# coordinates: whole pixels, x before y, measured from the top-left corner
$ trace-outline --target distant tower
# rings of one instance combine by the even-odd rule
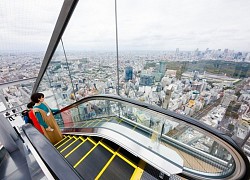
[[[167,62],[163,61],[160,62],[159,71],[160,73],[165,74],[166,70],[166,66]]]
[[[179,53],[179,48],[176,48],[175,53],[175,55],[178,55]]]
[[[139,85],[144,86],[152,86],[154,83],[154,76],[148,75],[141,75]]]
[[[200,72],[196,71],[194,73],[193,79],[194,81],[199,79],[198,78],[199,73]]]
[[[156,92],[160,92],[162,89],[162,87],[160,83],[158,83],[156,88]]]
[[[78,83],[75,83],[75,91],[76,91],[80,90],[78,88]]]
[[[133,68],[129,66],[130,67],[126,67],[125,70],[125,81],[128,82],[130,80],[132,80],[133,74]]]
[[[176,48],[175,56],[177,57],[179,54],[179,48]]]
[[[169,104],[172,92],[172,88],[168,89],[167,89],[165,94],[165,98],[163,103],[162,108],[167,109],[168,109]]]

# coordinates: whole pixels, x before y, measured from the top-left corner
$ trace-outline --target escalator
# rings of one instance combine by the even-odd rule
[[[64,139],[57,143],[55,147],[66,159],[84,179],[119,179],[123,180],[128,179],[169,179],[169,177],[161,172],[130,153],[116,144],[106,139],[92,136],[93,137],[68,135],[64,135]]]
[[[65,138],[53,146],[35,129],[28,126],[23,127],[24,132],[35,148],[48,168],[58,170],[60,166],[65,167],[60,163],[56,161],[62,158],[61,162],[70,166],[67,171],[71,171],[82,179],[170,179],[175,176],[175,179],[213,179],[249,179],[249,173],[246,168],[249,168],[249,161],[241,150],[230,138],[211,128],[203,124],[168,112],[151,106],[146,107],[141,103],[136,103],[120,97],[107,95],[88,97],[60,110],[60,114],[62,118],[57,122],[66,122],[68,122],[60,125]],[[111,105],[110,109],[99,114],[89,116],[81,112],[74,114],[76,109],[81,110],[84,104],[95,104],[102,108],[101,105],[105,105],[104,101],[109,101]],[[187,128],[181,133],[177,137],[169,135],[168,131],[164,131],[164,124],[159,125],[163,118],[165,123],[171,120],[174,122],[178,121],[180,125],[186,124]],[[145,117],[144,121],[132,121],[124,112],[126,106],[135,108],[132,111],[139,112],[142,116],[142,110],[145,110]],[[211,146],[209,152],[194,146],[193,142],[197,143],[204,139],[209,141],[201,141]],[[183,136],[187,131],[189,134],[196,133],[200,138],[195,137],[189,141],[185,143],[179,137],[187,138],[189,136]],[[81,116],[78,121],[69,121],[69,115],[67,121],[64,118],[64,112],[71,116],[71,120],[75,116]],[[154,117],[153,123],[148,123],[146,118],[150,116]],[[55,177],[60,177],[61,171],[57,173]],[[157,118],[160,118],[157,124]],[[54,154],[48,153],[54,151]],[[124,105],[120,103],[124,101]],[[58,121],[59,116],[56,116]]]
[[[241,179],[249,176],[247,169],[249,163],[242,151],[231,139],[220,132],[200,122],[162,109],[124,98],[112,95],[99,95],[85,98],[77,102],[62,109],[60,113],[62,116],[57,118],[58,122],[63,122],[60,126],[65,136],[63,140],[56,145],[57,149],[66,159],[83,177],[91,178],[117,177],[109,172],[119,172],[110,167],[117,168],[116,161],[124,164],[127,168],[119,171],[128,173],[128,177],[132,178],[138,167],[139,167],[149,174],[153,174],[150,169],[157,171],[156,179],[170,178],[174,175],[179,175],[183,178],[192,179]],[[166,130],[165,123],[177,123],[179,127],[186,126],[178,131],[179,135],[172,135],[171,130]],[[102,110],[92,115],[84,113],[83,108],[89,104],[94,104]],[[130,152],[132,156],[139,158],[139,161],[133,161],[137,158],[122,158],[122,151]],[[136,114],[141,117],[136,119],[131,119],[127,112],[132,110]],[[185,143],[183,139],[188,138],[192,133],[197,135]],[[140,161],[146,164],[143,169],[140,165]],[[93,169],[90,165],[93,161],[96,165]],[[67,113],[68,118],[65,122],[64,113]],[[205,145],[211,148],[207,151],[204,147]],[[138,179],[143,179],[143,175]],[[119,179],[120,173],[116,179]]]

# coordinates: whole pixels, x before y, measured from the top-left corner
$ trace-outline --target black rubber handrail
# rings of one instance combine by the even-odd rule
[[[24,133],[43,161],[50,170],[55,179],[66,180],[70,179],[79,180],[83,179],[79,174],[54,147],[45,136],[44,136],[36,129],[30,124],[26,124],[22,126],[22,128]]]

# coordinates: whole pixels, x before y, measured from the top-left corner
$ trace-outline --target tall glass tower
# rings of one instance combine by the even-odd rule
[[[126,82],[130,80],[132,80],[133,74],[133,68],[130,66],[129,66],[125,68],[125,80]]]

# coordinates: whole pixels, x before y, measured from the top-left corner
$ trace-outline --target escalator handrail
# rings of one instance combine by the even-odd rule
[[[240,147],[228,136],[220,131],[206,124],[191,117],[185,116],[159,107],[135,100],[115,95],[105,94],[100,94],[98,95],[94,95],[86,97],[76,102],[61,109],[58,113],[66,111],[72,108],[75,108],[80,105],[86,102],[96,100],[100,100],[119,101],[125,103],[133,104],[135,106],[142,107],[144,108],[161,114],[167,116],[174,118],[177,120],[190,126],[190,125],[200,129],[204,134],[208,134],[213,135],[213,137],[217,139],[221,142],[223,142],[224,147],[231,147],[229,152],[234,152],[234,154],[238,153],[244,163],[245,167],[245,169],[250,167],[248,158],[246,156]],[[241,178],[246,178],[246,179],[250,177],[250,172],[246,170],[245,170],[244,175],[245,176]],[[240,168],[242,168],[241,165]]]
[[[74,108],[86,102],[94,100],[101,100],[99,99],[106,100],[113,100],[120,101],[131,104],[151,110],[160,113],[164,115],[169,116],[184,122],[185,123],[189,125],[192,125],[204,130],[218,137],[219,137],[228,143],[232,146],[235,146],[236,149],[239,149],[239,151],[243,151],[242,150],[230,137],[218,130],[213,128],[210,126],[206,124],[201,121],[197,121],[197,120],[191,117],[190,117],[175,113],[175,112],[161,108],[160,107],[144,103],[144,102],[137,101],[132,99],[126,98],[120,96],[107,94],[102,94],[98,95],[94,95],[86,97],[61,109],[61,110],[55,113],[55,114],[63,112],[69,109]]]
[[[36,129],[30,124],[26,124],[22,126],[22,129],[25,135],[38,154],[48,168],[49,168],[55,179],[60,179],[65,180],[70,179],[74,179],[78,180],[83,179],[78,173],[54,147],[45,136],[44,136]]]

